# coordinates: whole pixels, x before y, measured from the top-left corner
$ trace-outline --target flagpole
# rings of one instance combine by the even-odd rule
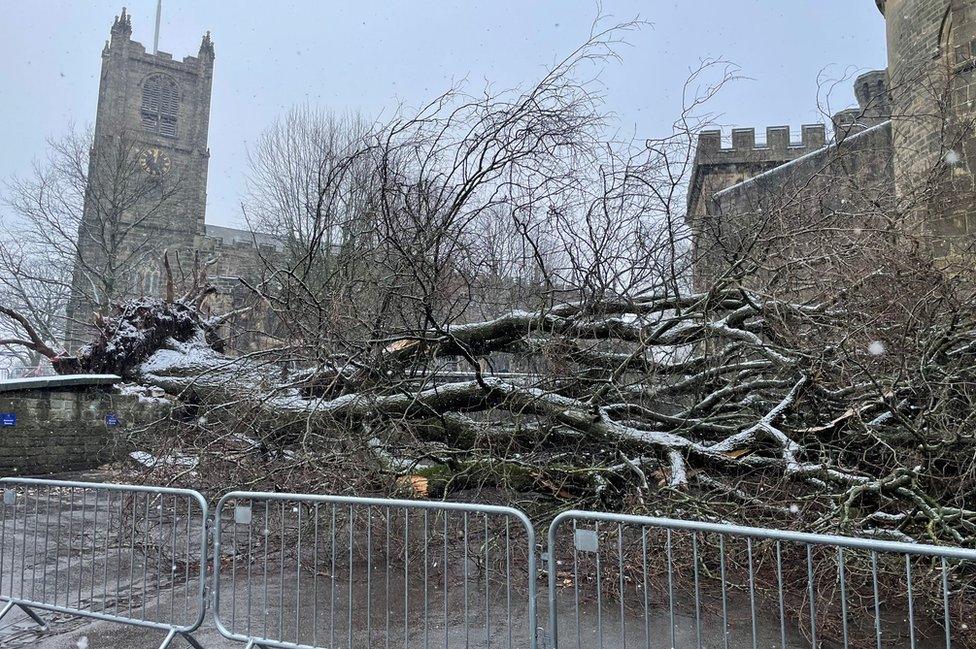
[[[161,6],[162,0],[157,0],[156,16],[155,23],[154,46],[153,50],[154,54],[158,53],[158,48],[160,28],[161,14]]]

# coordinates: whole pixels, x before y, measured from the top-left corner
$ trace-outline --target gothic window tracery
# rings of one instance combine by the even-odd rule
[[[135,289],[144,296],[154,296],[158,295],[160,288],[160,274],[158,270],[144,269],[139,272]]]
[[[146,129],[167,137],[177,137],[177,122],[179,102],[179,88],[175,81],[169,77],[159,74],[148,77],[144,82],[142,90],[141,115],[142,123]]]

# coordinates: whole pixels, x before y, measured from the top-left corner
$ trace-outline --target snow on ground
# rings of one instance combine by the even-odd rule
[[[136,462],[148,468],[153,468],[160,465],[168,465],[192,468],[196,467],[199,463],[199,459],[195,457],[177,454],[161,456],[157,457],[152,454],[145,451],[133,451],[128,455]]]

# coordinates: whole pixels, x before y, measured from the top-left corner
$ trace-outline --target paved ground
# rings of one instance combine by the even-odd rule
[[[162,632],[96,621],[68,620],[55,624],[49,633],[37,634],[30,631],[30,620],[18,613],[20,633],[17,639],[4,635],[0,645],[6,648],[29,646],[38,649],[148,649],[158,647],[164,636]],[[445,647],[445,638],[449,647],[485,647],[485,629],[481,623],[469,629],[467,643],[461,609],[451,609],[447,634],[440,614],[432,615],[425,640],[422,622],[414,620],[409,646]],[[644,646],[644,622],[638,618],[628,620],[625,643],[621,643],[619,620],[606,611],[602,628],[604,648]],[[209,617],[203,627],[194,635],[205,649],[241,648],[243,644],[221,637]],[[581,613],[581,625],[584,629],[582,646],[599,647],[598,628],[594,607],[586,606]],[[668,646],[667,619],[663,612],[653,616],[650,622],[653,645]],[[695,646],[694,624],[690,618],[678,617],[676,646]],[[504,648],[509,646],[508,625],[499,617],[489,630],[490,646]],[[373,641],[366,644],[364,630],[356,628],[352,647],[386,647],[384,628],[372,630]],[[574,612],[568,605],[564,612],[568,625],[561,637],[571,646],[576,647]],[[526,647],[527,629],[516,621],[512,634],[512,647]],[[766,624],[759,646],[774,647],[778,645],[775,626]],[[706,628],[705,647],[719,647],[723,644],[710,621]],[[347,628],[339,622],[334,645],[348,647]],[[390,646],[401,647],[406,644],[395,623],[390,635]],[[295,619],[295,604],[285,599],[284,620]],[[332,646],[325,623],[317,642],[322,646]],[[741,635],[731,646],[751,646],[751,639]],[[245,618],[246,601],[241,601],[238,613],[240,620]],[[302,612],[304,629],[311,614],[307,605]],[[174,641],[174,647],[186,646],[182,640]],[[516,610],[515,616],[522,619],[524,611]],[[302,641],[310,644],[311,638],[306,635]],[[504,607],[504,599],[493,603]],[[295,575],[286,575],[287,584]],[[272,619],[270,627],[274,628],[277,622]],[[804,646],[798,641],[794,646]]]
[[[495,610],[487,635],[480,612],[468,612],[473,622],[465,630],[462,600],[454,597],[449,602],[447,630],[444,624],[442,600],[438,592],[431,592],[426,631],[423,622],[421,593],[411,592],[410,598],[417,611],[410,616],[412,632],[408,643],[402,636],[402,617],[391,622],[390,646],[486,647],[486,636],[492,647],[509,648],[509,627],[505,620],[506,598],[500,595],[492,596],[491,605]],[[0,634],[0,647],[31,647],[42,649],[138,649],[158,647],[164,636],[162,632],[98,621],[88,621],[57,616],[50,632],[38,634],[33,623],[22,614],[17,612],[15,627]],[[604,610],[603,624],[598,626],[595,605],[591,603],[580,609],[580,624],[583,647],[644,647],[645,627],[643,618],[627,614],[626,637],[621,643],[619,612],[615,609]],[[378,593],[373,602],[371,640],[367,644],[365,628],[355,623],[350,646],[348,628],[343,618],[335,620],[334,643],[332,638],[324,588],[320,586],[320,600],[317,606],[320,632],[316,642],[321,646],[385,647],[386,641],[382,605],[386,593]],[[303,630],[302,643],[312,644],[310,632],[313,605],[307,602],[298,605],[291,595],[296,591],[296,575],[290,571],[284,575],[285,590],[281,591],[273,579],[269,586],[269,601],[282,601],[284,636],[290,638],[296,620]],[[222,604],[222,618],[227,624],[236,619],[236,629],[245,629],[250,607],[254,634],[262,636],[264,623],[257,600],[249,605],[243,587],[234,614],[229,599]],[[205,649],[241,648],[243,644],[223,638],[213,625],[212,616],[208,616],[204,626],[194,634]],[[662,610],[652,614],[649,625],[653,646],[669,646],[667,614]],[[676,646],[696,646],[694,620],[679,615],[676,619]],[[576,616],[568,597],[563,603],[562,614],[565,626],[561,635],[565,644],[576,647]],[[513,606],[512,647],[525,647],[528,631],[523,621],[526,617],[524,607]],[[771,619],[761,619],[761,647],[778,647],[778,628]],[[715,618],[706,616],[704,646],[722,647],[721,637]],[[392,609],[400,610],[401,582],[390,585],[395,595]],[[751,646],[751,636],[741,634],[731,643],[732,647]],[[365,616],[365,602],[356,600],[352,607],[357,616]],[[176,589],[160,602],[167,607],[169,596],[181,602],[182,590]],[[343,602],[349,593],[341,584],[337,586],[337,600]],[[272,636],[276,632],[278,621],[273,612],[268,623]],[[338,617],[345,618],[349,609],[340,603]],[[300,587],[306,594],[313,591],[307,582]],[[187,646],[182,640],[176,640],[173,647]],[[225,592],[229,593],[230,580],[225,580]],[[543,602],[541,617],[545,620],[545,606]],[[798,638],[795,647],[804,646]]]

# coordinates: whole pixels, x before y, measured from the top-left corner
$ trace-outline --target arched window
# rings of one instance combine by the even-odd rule
[[[169,137],[177,137],[177,121],[179,101],[179,89],[175,81],[165,75],[152,75],[145,80],[142,91],[141,116],[143,125],[147,130]]]
[[[945,57],[951,62],[954,54],[955,40],[955,34],[953,28],[953,14],[951,6],[946,12],[941,25],[939,35],[938,50],[939,54]]]
[[[138,278],[134,290],[138,292],[141,296],[157,296],[160,289],[160,274],[159,270],[143,269],[138,272]]]

